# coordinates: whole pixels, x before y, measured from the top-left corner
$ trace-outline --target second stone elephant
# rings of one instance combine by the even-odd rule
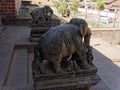
[[[44,34],[41,37],[34,49],[34,61],[32,63],[32,67],[34,71],[36,68],[38,72],[40,68],[39,65],[44,59],[53,64],[53,67],[57,73],[58,72],[61,70],[61,61],[65,59],[63,58],[69,57],[71,54],[74,57],[78,58],[80,62],[80,65],[82,69],[87,69],[89,68],[89,64],[88,64],[86,52],[87,52],[84,46],[82,38],[83,38],[83,33],[86,27],[88,30],[87,22],[82,19],[77,19],[77,24],[70,21],[71,22],[58,26],[54,27],[49,30]],[[83,22],[85,23],[81,23],[81,20],[85,21]]]
[[[41,19],[45,22],[49,22],[50,24],[53,13],[53,11],[50,7],[46,5],[46,6],[38,8],[33,9],[33,10],[30,14],[33,20],[34,21],[32,22],[37,24],[40,20]]]

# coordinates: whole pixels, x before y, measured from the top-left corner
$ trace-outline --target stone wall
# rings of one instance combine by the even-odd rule
[[[96,37],[101,38],[108,42],[112,44],[119,44],[120,46],[120,29],[108,29],[110,30],[106,29],[103,30],[99,29],[95,29],[93,30],[92,31],[92,37]]]
[[[0,0],[0,13],[5,14],[7,18],[16,18],[17,16],[17,10],[16,12],[17,8],[19,8],[19,7],[21,3],[20,4],[21,0]]]

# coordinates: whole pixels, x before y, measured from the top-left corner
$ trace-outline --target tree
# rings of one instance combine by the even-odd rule
[[[53,4],[54,7],[58,9],[58,8],[60,5],[61,4],[57,1],[56,0]]]
[[[71,12],[70,11],[68,8],[68,5],[66,1],[62,1],[64,2],[61,2],[58,8],[58,12],[61,14],[62,14],[63,17],[68,16],[70,16],[67,14]]]
[[[77,11],[78,8],[82,6],[82,5],[79,0],[73,0],[72,4],[70,5],[70,9],[76,11]]]
[[[92,2],[96,2],[98,0],[91,0]]]
[[[97,0],[96,4],[96,8],[100,10],[103,10],[105,8],[105,4],[104,4],[103,0]]]

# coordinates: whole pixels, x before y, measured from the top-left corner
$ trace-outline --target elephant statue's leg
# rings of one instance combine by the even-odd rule
[[[81,68],[84,69],[88,69],[89,67],[89,65],[87,61],[87,57],[83,50],[80,52],[78,51],[73,54],[72,59],[76,60],[77,64],[80,65]]]
[[[33,19],[32,24],[37,24],[37,20],[38,18],[34,16],[32,17]]]
[[[92,48],[90,45],[88,48],[88,52],[86,53],[88,62],[90,64],[92,64],[93,59]]]
[[[64,58],[63,57],[61,64],[63,65],[61,65],[63,69],[64,67],[64,70],[68,71],[72,71],[78,68],[77,67],[76,63],[73,62],[75,61],[76,62],[73,58],[72,60],[72,54],[71,56]]]
[[[53,69],[55,70],[55,73],[57,73],[61,72],[61,67],[62,55],[59,55],[55,56],[54,55],[50,57],[52,57],[52,60],[49,61],[52,61],[53,65]]]
[[[40,68],[41,62],[42,64],[43,59],[40,54],[39,46],[37,44],[34,48],[34,60],[32,61],[32,65],[33,75],[38,76],[36,75],[40,75],[40,73],[43,73]]]
[[[78,37],[80,38],[74,36],[73,40],[74,40],[75,45],[76,49],[75,51],[76,51],[73,55],[74,58],[75,56],[77,60],[76,61],[81,67],[83,69],[88,69],[89,67],[89,65],[87,61],[87,55],[86,54],[87,52],[84,45],[83,46],[82,37]],[[80,39],[80,40],[79,41],[79,39]]]
[[[37,60],[33,60],[32,63],[32,68],[33,76],[38,77],[40,74],[39,69],[40,69],[39,65],[40,63],[38,58]]]

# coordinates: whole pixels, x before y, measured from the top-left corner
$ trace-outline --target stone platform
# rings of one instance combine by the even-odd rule
[[[33,77],[35,83],[34,84],[34,88],[37,90],[78,90],[76,89],[85,90],[90,90],[90,87],[96,85],[99,81],[100,83],[100,79],[99,76],[95,73],[97,73],[97,70],[93,64],[92,66],[91,64],[90,69],[86,70],[82,70],[80,69],[74,72],[66,72],[58,74],[54,74],[49,72],[47,75],[43,74],[42,74],[38,77]]]
[[[32,50],[30,50],[34,45],[34,43],[33,42],[29,42],[29,37],[31,30],[29,27],[19,26],[7,26],[7,29],[3,31],[0,35],[0,90],[34,90],[33,87],[33,83],[31,67],[31,63],[33,59],[34,55]],[[99,38],[92,38],[91,41],[91,45],[93,48],[93,54],[94,58],[93,62],[96,67],[97,67],[98,71],[98,75],[101,79],[101,81],[93,87],[90,88],[90,90],[120,90],[120,64],[119,60],[120,52],[119,54],[120,48],[120,46],[118,45],[112,45],[103,40],[102,40]],[[27,57],[27,61],[26,59]],[[60,88],[59,90],[61,90]]]
[[[42,22],[42,21],[37,24],[32,24],[28,27],[31,27],[31,32],[29,40],[32,42],[37,42],[41,36],[43,34],[51,28],[55,26],[62,24],[61,23],[60,19],[57,19],[53,18],[51,22],[52,23]]]

